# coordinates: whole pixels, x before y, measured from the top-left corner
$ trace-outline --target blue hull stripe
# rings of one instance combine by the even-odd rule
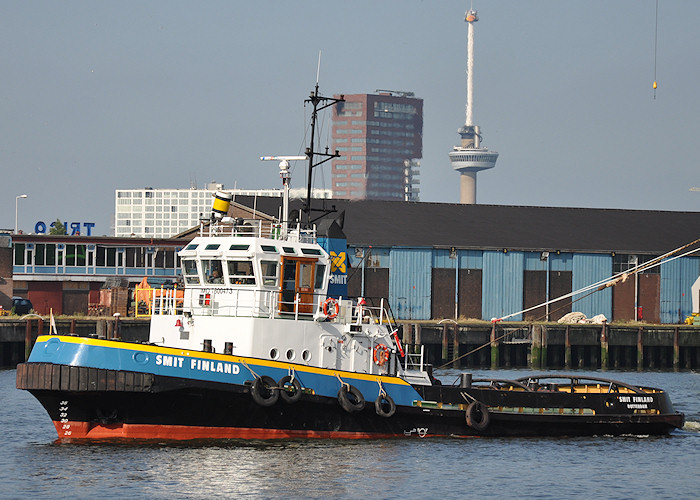
[[[141,344],[67,336],[39,336],[28,361],[138,372],[189,379],[238,384],[255,379],[254,373],[260,376],[267,375],[277,381],[293,371],[303,388],[313,389],[316,395],[336,397],[341,384],[338,378],[358,388],[369,403],[378,397],[380,390],[379,380],[383,388],[394,400],[397,405],[412,406],[414,401],[422,398],[405,380],[395,377],[365,374],[312,367],[303,365],[236,356],[218,354]]]

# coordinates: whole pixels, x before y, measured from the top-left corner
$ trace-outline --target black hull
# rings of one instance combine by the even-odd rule
[[[41,376],[28,374],[28,368],[18,369],[18,387],[28,389],[42,404],[55,424],[60,438],[87,439],[131,438],[154,439],[330,437],[343,438],[371,438],[443,436],[469,437],[474,436],[568,436],[636,434],[665,434],[683,425],[683,416],[677,413],[659,414],[616,414],[570,415],[520,414],[497,411],[504,401],[489,401],[490,398],[503,398],[502,391],[448,387],[416,387],[427,399],[440,397],[447,405],[463,400],[463,392],[478,398],[490,407],[487,426],[478,430],[467,425],[464,410],[399,406],[391,417],[378,415],[373,401],[368,401],[361,411],[350,413],[343,409],[337,399],[305,394],[295,404],[280,400],[268,407],[258,405],[251,396],[250,386],[218,383],[153,375],[92,369],[99,377],[101,373],[108,387],[78,381],[71,389],[62,389],[50,375],[57,372],[48,364]],[[577,395],[557,395],[558,402],[547,394],[539,396],[548,407],[556,403],[566,407],[581,401]],[[512,394],[508,405],[517,405],[520,394]],[[109,384],[110,373],[114,374],[114,384]],[[63,367],[78,371],[78,367]]]

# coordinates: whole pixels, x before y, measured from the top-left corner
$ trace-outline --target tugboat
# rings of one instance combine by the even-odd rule
[[[229,218],[230,193],[216,193],[211,221],[200,224],[199,233],[179,254],[185,292],[160,290],[152,295],[149,342],[140,343],[67,335],[43,335],[38,338],[27,361],[17,367],[17,388],[30,391],[46,409],[61,440],[159,439],[386,438],[440,436],[552,436],[640,434],[664,434],[683,426],[685,416],[674,411],[666,391],[598,378],[538,375],[516,380],[475,380],[464,372],[453,385],[441,385],[424,362],[423,351],[405,353],[388,302],[328,295],[331,254],[319,244],[317,228],[310,219],[310,192],[307,198],[307,224],[288,220],[289,161],[297,157],[262,157],[279,160],[284,194],[280,222]],[[318,83],[309,101],[313,103],[312,134],[319,104],[339,101],[318,95]],[[303,158],[309,160],[309,187],[315,154],[312,141]]]

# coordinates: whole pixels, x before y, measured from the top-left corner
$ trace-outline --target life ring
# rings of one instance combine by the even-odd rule
[[[394,340],[400,356],[403,358],[405,355],[400,341],[398,335],[397,331],[396,330],[391,333],[394,339]]]
[[[396,405],[392,398],[388,394],[384,393],[379,395],[375,401],[375,410],[378,415],[387,418],[393,416],[396,410]]]
[[[322,309],[325,316],[329,319],[333,319],[338,316],[339,312],[339,306],[338,302],[335,298],[329,297],[324,301]]]
[[[390,354],[389,348],[383,344],[377,344],[373,349],[373,360],[378,366],[382,366],[389,360]]]
[[[250,390],[253,400],[259,405],[267,407],[274,405],[277,401],[279,397],[279,389],[274,380],[268,376],[262,376],[256,378],[252,385]]]
[[[337,398],[342,408],[349,413],[359,412],[364,409],[365,404],[365,400],[361,392],[353,386],[348,384],[343,384],[338,392]]]
[[[286,402],[291,404],[299,401],[302,395],[302,388],[300,383],[297,378],[293,378],[288,375],[279,380],[278,384],[280,397]]]
[[[477,401],[474,401],[469,404],[466,410],[466,421],[468,426],[478,431],[483,431],[489,426],[490,420],[490,416],[487,405]]]

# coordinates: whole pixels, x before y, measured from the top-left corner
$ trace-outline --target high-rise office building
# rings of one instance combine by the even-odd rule
[[[333,115],[333,149],[338,151],[342,157],[332,160],[333,198],[397,200],[418,200],[418,177],[422,147],[423,100],[415,97],[413,92],[404,92],[377,90],[377,94],[362,94],[344,95],[345,101],[335,105]]]

